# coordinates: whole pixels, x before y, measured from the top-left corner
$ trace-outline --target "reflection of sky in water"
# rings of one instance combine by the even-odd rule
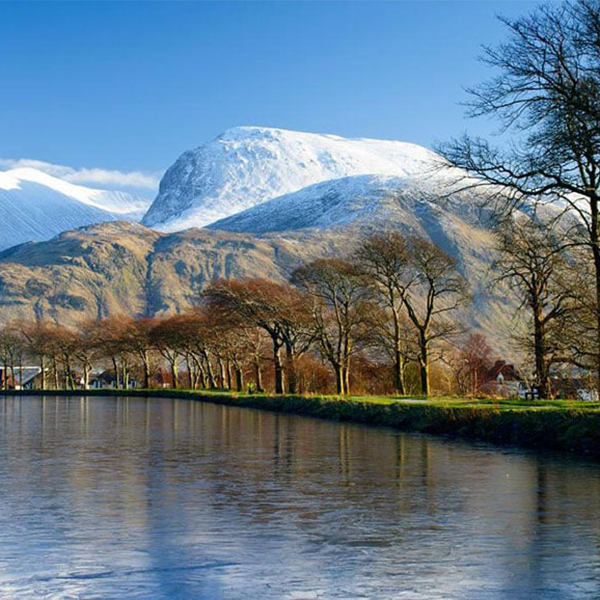
[[[600,597],[600,504],[600,466],[576,460],[486,448],[368,428],[181,401],[130,399],[8,399],[0,399],[0,598],[24,598],[144,598],[176,600],[301,600],[313,598],[442,600],[564,600]]]

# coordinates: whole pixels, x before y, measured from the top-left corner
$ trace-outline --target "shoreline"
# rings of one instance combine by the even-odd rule
[[[490,403],[479,405],[475,402],[438,399],[423,400],[397,399],[390,397],[358,397],[342,398],[331,396],[248,395],[224,392],[173,390],[131,390],[104,389],[100,390],[46,390],[0,391],[0,397],[33,396],[83,396],[135,397],[181,399],[245,408],[250,408],[317,418],[393,428],[402,431],[444,436],[451,438],[481,441],[503,446],[514,446],[529,449],[560,451],[600,459],[600,410],[598,403],[566,405],[546,404],[531,405]]]

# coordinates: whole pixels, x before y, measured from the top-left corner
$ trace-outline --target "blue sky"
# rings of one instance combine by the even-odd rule
[[[11,166],[9,159],[36,159],[79,169],[83,167],[158,174],[170,165],[182,151],[196,146],[235,125],[263,125],[357,137],[382,137],[429,145],[467,130],[474,133],[487,133],[491,124],[465,120],[460,102],[466,98],[463,88],[487,78],[490,73],[477,60],[481,44],[501,41],[504,32],[494,15],[514,16],[530,11],[536,3],[515,1],[407,2],[2,2],[0,6],[0,153],[0,166]]]

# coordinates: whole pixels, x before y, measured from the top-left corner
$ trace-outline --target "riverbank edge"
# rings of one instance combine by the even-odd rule
[[[313,396],[274,396],[176,390],[127,390],[103,389],[99,390],[46,390],[0,391],[0,396],[89,396],[163,398],[199,401],[215,404],[272,411],[337,421],[389,427],[403,431],[439,435],[455,438],[481,441],[499,445],[569,452],[600,459],[600,411],[571,408],[518,409],[488,407],[440,406],[435,401],[419,403],[404,402],[400,399],[384,403],[360,399]]]

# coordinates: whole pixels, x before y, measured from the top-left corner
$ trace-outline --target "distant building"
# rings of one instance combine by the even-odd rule
[[[0,366],[0,389],[24,390],[29,389],[34,389],[41,378],[42,369],[37,366],[27,366],[19,367],[15,366],[13,369]]]
[[[88,388],[91,389],[105,389],[116,388],[116,382],[114,372],[109,370],[95,369],[90,373]],[[134,388],[139,387],[136,378],[130,378],[128,382],[128,388]],[[81,381],[79,385],[83,385],[83,381]]]
[[[510,364],[503,360],[497,360],[491,368],[487,370],[485,377],[485,381],[482,387],[483,392],[493,396],[508,397],[524,397],[528,390],[527,386],[513,364]]]
[[[99,369],[94,369],[90,375],[89,380],[89,389],[105,389],[112,388],[116,387],[115,377],[111,371]]]

